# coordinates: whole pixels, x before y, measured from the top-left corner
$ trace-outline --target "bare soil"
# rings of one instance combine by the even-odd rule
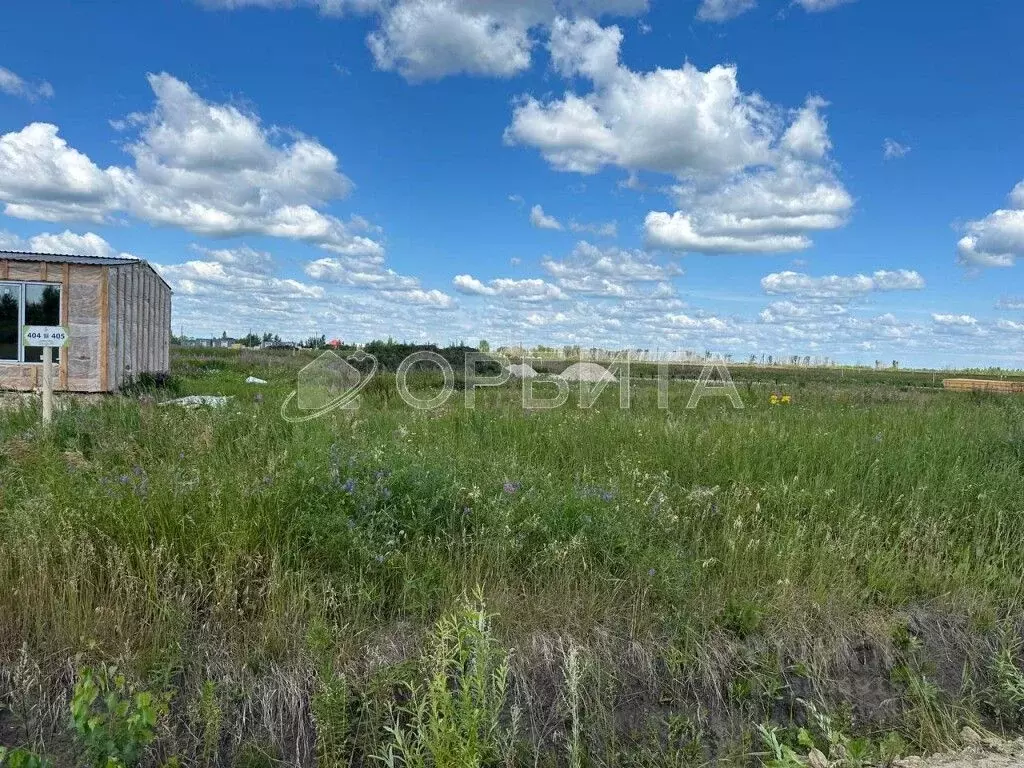
[[[991,739],[986,739],[958,753],[934,755],[929,757],[908,757],[896,762],[896,768],[979,768],[1024,768],[1024,739],[1008,742]]]

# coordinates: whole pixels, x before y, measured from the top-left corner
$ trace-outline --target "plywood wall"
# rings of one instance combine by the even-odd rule
[[[69,328],[70,343],[61,353],[56,379],[58,390],[78,392],[100,392],[115,391],[132,377],[144,372],[162,372],[168,370],[171,314],[171,292],[165,283],[144,263],[111,266],[15,261],[0,261],[0,278],[14,281],[53,282],[62,284],[61,323]],[[37,364],[0,364],[0,389],[31,390],[41,386],[41,366]]]
[[[81,392],[94,392],[105,391],[100,362],[101,342],[107,328],[100,310],[103,298],[107,267],[88,265],[70,264],[69,268],[68,305],[68,316],[66,320],[69,330],[70,341],[65,351],[68,357],[67,390]]]

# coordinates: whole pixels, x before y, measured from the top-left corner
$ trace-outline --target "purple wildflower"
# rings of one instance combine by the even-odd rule
[[[513,495],[517,493],[521,486],[521,484],[517,482],[506,481],[503,486],[503,489],[506,494]]]
[[[355,492],[356,488],[356,482],[352,477],[346,480],[343,486],[343,490],[347,493],[351,494]]]

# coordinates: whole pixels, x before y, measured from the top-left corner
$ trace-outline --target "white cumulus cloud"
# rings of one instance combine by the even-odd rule
[[[0,250],[20,251],[34,253],[104,257],[137,258],[131,254],[117,251],[111,244],[98,234],[91,232],[81,234],[66,230],[60,233],[40,233],[26,239],[8,232],[0,230]]]
[[[796,4],[800,6],[805,10],[809,12],[821,12],[831,10],[848,3],[855,2],[855,0],[794,0]]]
[[[508,77],[527,69],[530,65],[532,44],[529,34],[530,23],[526,17],[509,17],[487,12],[470,12],[465,5],[446,0],[408,0],[391,8],[384,16],[380,29],[370,34],[368,44],[380,69],[397,70],[409,80],[435,79],[459,73]]]
[[[618,233],[618,225],[616,221],[585,223],[572,219],[569,221],[569,229],[573,232],[594,235],[598,237],[611,238],[617,237]]]
[[[1024,311],[1024,297],[1003,297],[996,302],[996,308],[1001,310],[1018,311]]]
[[[751,10],[757,6],[757,0],[702,0],[697,16],[698,20],[713,22],[726,22]],[[856,0],[793,0],[793,4],[798,5],[806,11],[814,13],[831,10]]]
[[[909,270],[880,270],[870,275],[861,274],[850,276],[842,276],[836,275],[817,277],[791,271],[770,274],[761,279],[761,285],[766,294],[787,294],[810,299],[845,299],[863,296],[875,292],[884,292],[908,290],[922,290],[925,286],[925,281],[919,273]]]
[[[614,248],[602,248],[581,240],[567,259],[557,260],[547,257],[542,262],[543,269],[558,282],[559,287],[568,292],[601,296],[629,296],[633,294],[630,285],[636,283],[654,283],[665,284],[683,273],[675,263],[659,263],[649,254],[643,251]]]
[[[565,228],[556,218],[545,213],[542,206],[538,204],[533,206],[530,213],[530,221],[533,227],[540,229],[560,231]]]
[[[356,13],[364,13],[377,10],[383,7],[384,3],[380,0],[200,0],[201,4],[211,9],[234,10],[250,7],[254,8],[275,9],[287,9],[303,7],[314,8],[326,16],[339,16],[349,12]]]
[[[567,297],[559,287],[540,279],[520,279],[498,278],[485,283],[467,274],[456,275],[453,281],[454,288],[462,294],[504,298],[520,302],[541,302],[566,299]]]
[[[576,75],[591,80],[594,89],[584,95],[569,92],[562,98],[544,102],[530,95],[520,99],[505,135],[506,142],[535,147],[556,170],[591,174],[609,166],[621,168],[633,177],[643,171],[673,175],[679,211],[673,212],[651,211],[644,226],[651,247],[704,252],[769,252],[799,250],[810,246],[809,233],[843,226],[853,206],[853,199],[835,176],[830,157],[831,146],[822,99],[812,96],[800,109],[788,111],[740,89],[736,67],[718,65],[705,72],[688,63],[681,68],[634,72],[622,65],[618,57],[622,36],[617,27],[604,28],[589,19],[572,21],[556,20],[550,42],[554,67],[565,76]]]
[[[886,159],[899,159],[903,158],[911,152],[911,147],[901,143],[891,138],[886,138],[883,143],[883,154]]]
[[[1009,208],[996,211],[982,219],[968,222],[965,228],[966,233],[959,242],[957,248],[959,262],[964,266],[975,267],[1013,267],[1018,257],[1024,255],[1024,182],[1020,182],[1011,193],[1008,200]]]
[[[54,90],[51,84],[45,81],[34,83],[27,81],[16,73],[0,65],[0,93],[23,98],[33,102],[42,99],[48,99],[54,97]]]
[[[324,16],[341,16],[347,14],[373,14],[380,23],[367,37],[367,44],[379,68],[398,72],[409,81],[433,80],[456,74],[499,77],[510,77],[529,69],[536,37],[558,16],[635,16],[647,10],[649,0],[462,0],[199,0],[206,7],[228,10],[249,7],[289,9],[299,7],[316,7]]]
[[[700,21],[719,22],[728,21],[753,9],[757,4],[757,0],[703,0],[698,10],[697,17]]]
[[[138,133],[125,147],[134,163],[100,169],[88,156],[68,145],[55,125],[37,122],[0,137],[0,197],[7,215],[24,219],[104,221],[116,213],[127,213],[149,223],[176,227],[211,237],[259,235],[299,240],[350,253],[381,254],[381,245],[356,231],[364,229],[357,220],[351,225],[321,210],[328,202],[345,197],[353,183],[339,171],[337,156],[315,140],[300,136],[279,143],[257,116],[232,105],[207,102],[183,82],[165,73],[148,76],[156,101],[151,112],[132,115],[128,122]]]

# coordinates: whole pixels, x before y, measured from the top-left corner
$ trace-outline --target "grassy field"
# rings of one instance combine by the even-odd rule
[[[178,351],[174,357],[173,393],[233,395],[228,408],[189,410],[155,405],[168,391],[68,406],[45,433],[33,406],[0,412],[0,743],[50,755],[59,765],[100,764],[102,749],[71,727],[71,700],[104,717],[110,732],[123,733],[136,705],[155,722],[124,762],[159,765],[627,766],[814,764],[817,749],[841,765],[882,764],[899,754],[955,744],[962,727],[1014,732],[1024,724],[1024,676],[1019,667],[1024,536],[1024,397],[955,394],[878,378],[739,383],[743,411],[718,398],[686,411],[692,383],[672,382],[669,411],[657,409],[657,388],[637,382],[630,411],[620,410],[614,386],[593,407],[524,412],[516,386],[480,391],[473,411],[456,396],[441,410],[417,411],[403,404],[385,375],[364,394],[360,408],[296,426],[281,418],[280,407],[308,356],[288,354]],[[116,664],[124,685],[96,676]],[[139,690],[153,694],[153,706],[131,701]],[[93,678],[111,698],[87,696]],[[249,374],[268,380],[263,388],[243,384]],[[791,403],[772,405],[771,393],[790,394]]]

